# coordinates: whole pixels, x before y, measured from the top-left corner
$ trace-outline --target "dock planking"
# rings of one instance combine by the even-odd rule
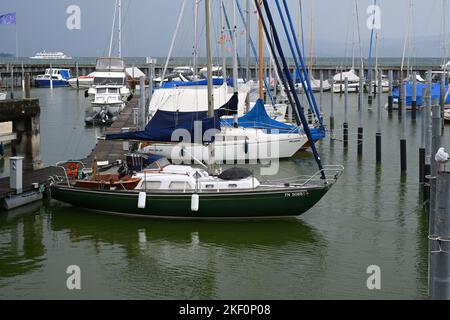
[[[125,151],[123,151],[123,146],[121,141],[99,140],[90,154],[85,158],[79,160],[87,166],[91,166],[95,157],[100,161],[108,161],[111,163],[124,158]],[[49,186],[49,177],[53,175],[63,175],[62,169],[51,166],[36,170],[26,167],[24,167],[23,176],[23,191],[26,192],[33,191],[33,183],[37,183],[41,185]],[[133,109],[137,107],[139,102],[139,96],[135,95],[127,104],[123,111],[119,115],[116,121],[111,126],[106,129],[106,133],[117,133],[121,132],[122,128],[126,127],[130,129],[130,131],[136,129],[133,118],[134,118],[134,114]],[[0,179],[0,200],[1,200],[14,194],[14,190],[10,189],[10,180],[9,176],[4,178]],[[62,161],[67,159],[61,159]]]

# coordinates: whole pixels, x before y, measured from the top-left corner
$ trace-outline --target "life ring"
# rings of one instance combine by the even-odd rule
[[[71,162],[67,164],[67,176],[70,178],[77,178],[78,176],[78,174],[79,164],[75,162]]]

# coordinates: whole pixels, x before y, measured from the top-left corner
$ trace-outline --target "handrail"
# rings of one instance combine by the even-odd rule
[[[338,179],[343,172],[345,168],[341,165],[325,165],[323,169],[316,172],[311,176],[301,175],[289,178],[272,180],[266,182],[269,183],[277,183],[284,181],[289,182],[303,186],[309,183],[314,180],[315,181],[324,182],[327,184]],[[331,178],[322,179],[322,173],[326,175],[327,172],[334,172],[334,176],[331,180]]]

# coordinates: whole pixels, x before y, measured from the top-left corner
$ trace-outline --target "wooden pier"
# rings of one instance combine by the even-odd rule
[[[53,175],[63,175],[62,170],[52,166],[43,168],[33,169],[33,166],[25,165],[23,168],[23,193],[33,192],[38,192],[36,186],[46,193],[50,182],[49,177]],[[93,150],[86,158],[79,160],[87,166],[91,166],[95,156],[100,161],[108,161],[111,163],[119,159],[123,160],[124,154],[128,152],[123,150],[123,143],[119,141],[98,140],[96,147]],[[127,128],[131,131],[136,129],[134,122],[134,110],[138,105],[140,97],[135,95],[127,104],[123,111],[119,114],[118,118],[106,131],[106,133],[116,133],[121,132],[122,128]],[[10,177],[0,178],[0,203],[2,203],[6,198],[16,196],[16,191],[10,188]],[[25,105],[29,104],[36,109],[36,102],[34,99],[32,102],[28,101]],[[14,104],[19,105],[21,101],[13,100]],[[4,104],[9,103],[6,100]],[[61,159],[62,161],[67,159]]]

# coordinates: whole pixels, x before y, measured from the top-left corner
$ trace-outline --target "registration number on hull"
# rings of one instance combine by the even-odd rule
[[[285,197],[300,197],[307,196],[309,194],[308,191],[302,191],[298,192],[293,192],[285,193]]]

